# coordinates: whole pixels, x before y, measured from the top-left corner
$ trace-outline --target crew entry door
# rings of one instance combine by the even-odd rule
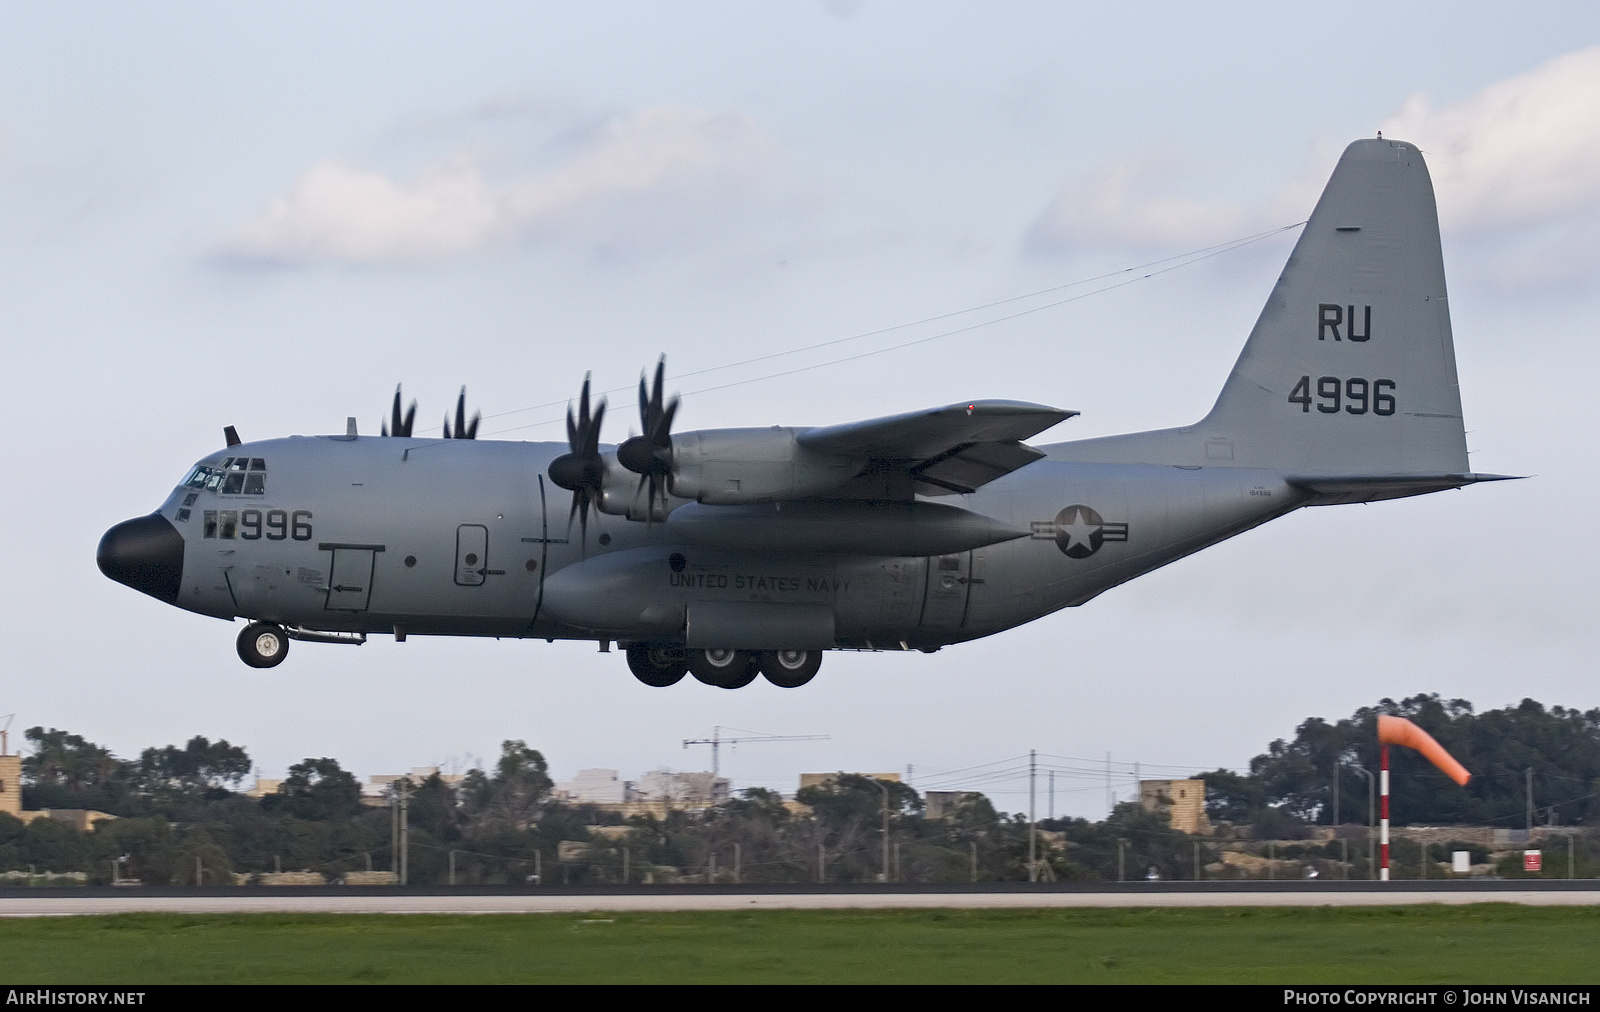
[[[368,608],[374,571],[375,554],[385,550],[382,545],[348,545],[323,543],[318,548],[332,553],[325,610],[360,612]]]

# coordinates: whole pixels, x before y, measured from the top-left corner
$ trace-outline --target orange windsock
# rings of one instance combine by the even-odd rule
[[[1430,735],[1408,719],[1380,714],[1378,718],[1378,738],[1381,743],[1399,745],[1410,748],[1420,753],[1457,784],[1464,786],[1470,778],[1470,773],[1458,762]]]

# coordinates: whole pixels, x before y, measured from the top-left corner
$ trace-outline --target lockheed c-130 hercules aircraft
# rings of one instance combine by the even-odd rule
[[[1502,477],[1469,471],[1432,181],[1416,146],[1379,137],[1347,147],[1211,412],[1195,425],[1032,447],[1025,441],[1077,413],[1029,403],[989,399],[849,424],[672,432],[677,401],[663,399],[663,369],[638,391],[642,434],[611,448],[600,441],[605,404],[591,405],[586,381],[565,444],[479,440],[459,401],[453,439],[414,438],[398,394],[383,435],[299,437],[230,445],[199,462],[156,513],[113,526],[98,546],[105,575],[177,607],[227,620],[249,618],[237,648],[247,665],[270,668],[285,659],[290,639],[357,644],[373,633],[579,639],[623,644],[632,673],[651,686],[673,685],[688,671],[708,685],[741,688],[760,674],[784,688],[809,682],[827,649],[937,649],[1030,622],[1301,507],[1403,498]]]

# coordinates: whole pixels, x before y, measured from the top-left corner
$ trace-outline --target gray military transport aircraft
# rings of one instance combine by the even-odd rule
[[[648,685],[669,686],[689,672],[707,685],[741,688],[760,674],[783,688],[808,683],[827,649],[924,650],[986,636],[1088,601],[1115,586],[1302,507],[1396,499],[1504,477],[1469,472],[1434,194],[1418,148],[1381,137],[1347,147],[1210,414],[1191,426],[1037,446],[1025,441],[1077,412],[1015,401],[983,400],[849,424],[672,432],[677,400],[664,401],[662,368],[638,390],[642,434],[612,448],[599,442],[605,403],[590,408],[588,380],[562,444],[478,440],[459,400],[452,439],[414,438],[398,392],[382,437],[346,434],[240,443],[229,426],[227,447],[197,463],[157,512],[113,526],[98,546],[104,575],[168,603],[213,618],[251,620],[236,642],[246,664],[269,668],[284,660],[290,640],[360,644],[371,633],[582,639],[623,644],[632,673]]]

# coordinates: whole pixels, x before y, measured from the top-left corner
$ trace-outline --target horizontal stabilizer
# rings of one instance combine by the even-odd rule
[[[1488,481],[1517,480],[1523,476],[1474,473],[1458,473],[1437,475],[1291,476],[1287,478],[1288,483],[1315,496],[1307,505],[1331,505],[1370,502],[1420,495]]]

